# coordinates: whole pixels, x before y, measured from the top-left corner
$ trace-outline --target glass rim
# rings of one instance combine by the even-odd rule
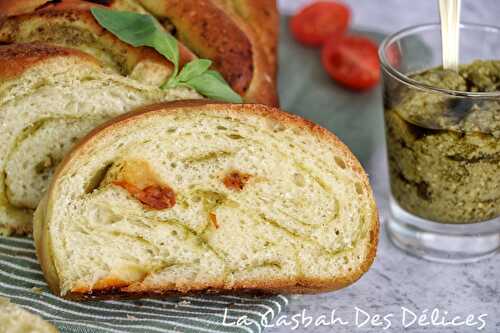
[[[411,78],[394,67],[389,63],[386,52],[387,47],[396,41],[413,34],[424,31],[441,29],[440,23],[426,23],[405,28],[387,36],[380,44],[378,53],[382,68],[400,82],[418,89],[454,97],[466,97],[489,98],[500,98],[500,91],[488,92],[467,92],[437,87],[420,82]],[[472,23],[460,23],[460,29],[479,30],[494,32],[500,33],[500,27],[491,25],[487,25]]]

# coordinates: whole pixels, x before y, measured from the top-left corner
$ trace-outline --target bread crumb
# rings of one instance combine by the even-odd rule
[[[179,304],[176,305],[180,306],[184,306],[189,305],[192,303],[189,301],[183,300],[177,303]]]
[[[33,287],[31,288],[32,292],[33,292],[39,295],[41,295],[43,293],[43,289],[39,287]]]

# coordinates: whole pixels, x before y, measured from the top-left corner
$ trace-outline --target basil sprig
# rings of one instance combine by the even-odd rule
[[[164,30],[160,24],[153,16],[129,12],[117,11],[99,7],[95,7],[90,10],[98,23],[104,28],[112,33],[122,41],[135,47],[139,47],[144,46],[153,48],[174,64],[174,68],[173,72],[168,81],[161,86],[162,90],[179,86],[189,86],[201,94],[209,98],[219,100],[235,103],[242,103],[242,99],[228,84],[218,72],[210,69],[213,61],[205,59],[195,59],[188,63],[179,71],[180,52],[177,40],[171,34]]]

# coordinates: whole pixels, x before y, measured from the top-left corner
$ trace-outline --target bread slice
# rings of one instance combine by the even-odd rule
[[[377,211],[367,176],[354,156],[332,133],[300,118],[266,106],[221,104],[204,101],[181,101],[151,106],[115,119],[89,134],[62,162],[45,197],[35,213],[35,247],[47,281],[53,293],[69,298],[106,297],[125,297],[206,291],[319,292],[341,288],[357,280],[370,266],[375,256],[378,233]]]
[[[55,327],[38,316],[31,313],[12,303],[7,299],[0,297],[0,332],[9,333],[57,333],[59,332]]]
[[[76,141],[98,125],[111,118],[143,105],[169,100],[199,98],[198,94],[186,89],[162,91],[156,85],[146,84],[103,68],[95,58],[79,51],[43,44],[15,44],[7,46],[0,46],[0,116],[0,139],[2,143],[0,147],[0,234],[22,234],[31,232],[32,213],[46,189],[54,169]]]
[[[58,1],[36,0],[22,1],[0,0],[0,13],[5,13],[8,17],[0,21],[0,43],[33,42],[46,42],[66,47],[76,48],[92,54],[108,66],[127,76],[133,69],[140,72],[144,78],[152,77],[156,78],[170,74],[171,67],[169,63],[158,58],[159,54],[147,48],[134,48],[125,44],[101,27],[94,19],[89,8],[104,5],[112,9],[153,14],[169,30],[178,38],[181,44],[181,63],[185,63],[196,56],[213,60],[214,68],[220,72],[236,92],[243,96],[246,102],[261,103],[272,105],[278,105],[276,77],[277,38],[279,22],[279,16],[275,0],[234,1],[230,0],[125,0],[91,1],[67,0]]]
[[[91,55],[98,59],[102,65],[122,75],[153,85],[159,86],[167,80],[172,71],[172,64],[151,48],[141,47],[134,47],[123,42],[100,26],[91,14],[90,9],[95,3],[66,2],[48,6],[30,13],[8,17],[0,21],[0,43],[10,44],[19,43],[47,43],[62,47],[76,49]],[[194,56],[185,54],[181,63],[189,60]]]

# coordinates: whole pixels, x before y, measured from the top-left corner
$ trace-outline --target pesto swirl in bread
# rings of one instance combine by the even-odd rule
[[[377,211],[367,176],[353,154],[330,132],[302,119],[265,106],[221,104],[204,101],[180,101],[156,105],[115,119],[88,135],[62,162],[44,199],[35,213],[35,232],[36,248],[47,282],[54,293],[68,298],[111,297],[180,293],[208,290],[218,291],[317,292],[341,288],[357,280],[370,266],[374,258],[378,232]]]

